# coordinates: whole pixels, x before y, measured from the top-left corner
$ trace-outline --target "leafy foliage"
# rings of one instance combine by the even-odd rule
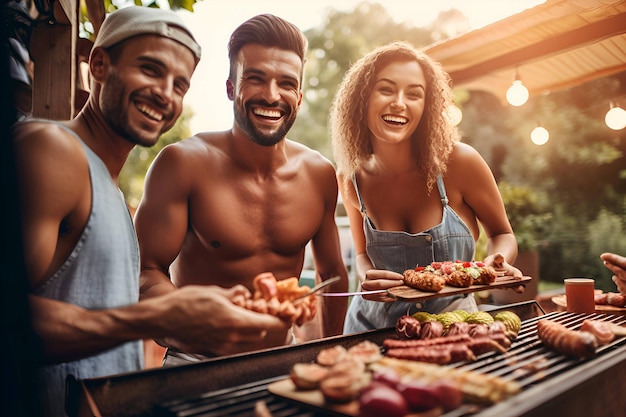
[[[527,186],[516,186],[504,181],[499,183],[499,189],[505,205],[508,217],[518,241],[519,250],[536,250],[539,246],[549,223],[552,219],[552,215],[545,207],[548,201],[545,196],[542,196],[532,188]]]
[[[184,138],[191,136],[191,131],[189,125],[189,121],[193,114],[188,108],[184,110],[174,127],[167,132],[163,134],[155,146],[149,148],[137,146],[132,150],[119,177],[119,185],[125,196],[128,205],[133,209],[137,207],[143,193],[145,176],[150,165],[160,150],[169,144],[174,143]]]
[[[610,77],[605,77],[575,88],[532,98],[524,106],[517,108],[506,106],[489,94],[472,91],[468,100],[461,105],[464,115],[461,126],[464,141],[475,146],[487,161],[499,183],[508,214],[522,250],[530,246],[539,250],[541,263],[540,274],[542,280],[560,283],[566,276],[590,276],[596,279],[598,288],[615,291],[615,286],[610,280],[610,273],[602,264],[599,258],[600,252],[611,251],[624,254],[624,196],[626,192],[626,135],[624,131],[610,131],[603,122],[604,114],[608,109],[607,97],[623,96],[626,89],[626,72]],[[534,145],[529,138],[530,132],[539,123],[550,131],[550,140],[543,146]],[[538,215],[524,205],[535,205],[526,196],[511,192],[510,185],[532,190],[543,214]]]

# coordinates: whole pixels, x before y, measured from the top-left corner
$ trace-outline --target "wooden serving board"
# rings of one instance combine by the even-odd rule
[[[473,285],[469,287],[463,288],[454,287],[446,285],[443,289],[438,292],[428,292],[419,290],[405,285],[389,288],[388,293],[403,301],[423,301],[435,298],[476,292],[495,289],[516,287],[520,285],[525,285],[533,279],[529,276],[525,276],[520,279],[505,277],[498,277],[495,282],[487,285]]]
[[[618,314],[622,314],[626,315],[626,308],[622,308],[609,305],[600,305],[596,304],[595,309],[596,313],[605,313]],[[551,301],[559,307],[560,307],[564,312],[567,306],[567,300],[565,295],[561,295],[557,296],[551,297]]]
[[[343,414],[347,416],[359,416],[359,404],[356,400],[346,403],[332,403],[325,400],[321,391],[317,390],[300,390],[296,388],[291,379],[288,378],[272,383],[267,387],[268,391],[275,395],[292,400],[307,404],[323,410],[330,410],[336,413]]]

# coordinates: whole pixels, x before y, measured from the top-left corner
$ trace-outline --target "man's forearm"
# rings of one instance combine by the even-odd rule
[[[76,360],[93,355],[128,341],[142,339],[145,326],[136,324],[127,318],[143,317],[145,314],[137,314],[129,310],[135,310],[139,313],[141,308],[133,306],[104,310],[87,310],[72,304],[35,296],[30,296],[31,320],[33,329],[42,343],[42,351],[45,361],[49,363],[57,363]]]

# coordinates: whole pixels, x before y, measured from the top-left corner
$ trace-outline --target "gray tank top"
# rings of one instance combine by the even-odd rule
[[[359,200],[364,221],[363,225],[366,241],[366,252],[376,269],[390,270],[399,273],[419,265],[427,265],[435,261],[457,260],[472,261],[475,253],[475,241],[468,227],[449,205],[442,177],[437,176],[437,185],[443,208],[442,220],[440,224],[426,231],[414,234],[401,231],[379,231],[368,216],[355,177],[353,183]],[[422,303],[368,301],[359,296],[354,296],[350,303],[344,325],[344,335],[370,330],[395,326],[397,319],[403,315],[423,311],[438,313],[458,298],[465,298],[466,296],[436,298]]]
[[[88,309],[102,309],[133,304],[139,301],[139,258],[137,240],[131,216],[122,193],[113,181],[105,164],[74,132],[62,125],[55,123],[76,137],[83,147],[88,160],[92,189],[92,203],[90,216],[84,230],[72,252],[60,268],[45,282],[33,290],[31,294],[66,302]],[[64,416],[65,380],[70,374],[80,379],[91,378],[139,370],[143,368],[143,349],[141,341],[133,341],[81,360],[41,367],[46,415],[53,416]]]

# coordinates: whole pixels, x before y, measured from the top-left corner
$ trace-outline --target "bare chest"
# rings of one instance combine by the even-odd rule
[[[304,182],[283,183],[274,181],[263,183],[248,181],[234,184],[226,182],[222,184],[196,190],[189,203],[190,211],[190,232],[196,236],[208,250],[217,249],[233,257],[242,256],[253,256],[265,253],[287,255],[299,253],[320,228],[324,213],[324,201],[313,186]]]

